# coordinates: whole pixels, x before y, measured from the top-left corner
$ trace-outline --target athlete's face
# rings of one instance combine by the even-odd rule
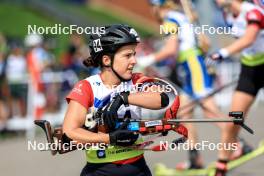
[[[131,79],[132,77],[132,75],[133,69],[136,63],[136,59],[135,57],[136,51],[135,53],[136,44],[130,44],[132,45],[127,45],[120,48],[116,53],[114,57],[114,62],[113,67],[116,72],[125,79]]]

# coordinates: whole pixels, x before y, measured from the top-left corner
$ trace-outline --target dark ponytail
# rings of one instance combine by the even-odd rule
[[[101,59],[92,59],[92,57],[91,56],[84,60],[83,59],[83,64],[87,67],[100,67],[98,66],[102,67],[104,66],[102,62],[102,59],[103,55],[108,55],[111,59],[113,63],[114,55],[115,51],[112,52],[114,53],[108,53],[110,52],[104,53],[102,53],[97,56],[97,57]]]
[[[91,58],[93,57],[88,57],[87,59],[83,60],[83,64],[87,67],[98,67],[99,65],[100,64],[96,62]]]

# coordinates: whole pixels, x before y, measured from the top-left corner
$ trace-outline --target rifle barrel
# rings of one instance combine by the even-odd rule
[[[200,118],[198,119],[168,119],[167,122],[170,123],[209,123],[226,122],[237,122],[237,123],[245,121],[243,119],[233,118],[224,118],[208,119]],[[154,121],[163,120],[161,119],[147,119],[149,120],[143,119],[130,119],[130,122],[141,122]]]
[[[205,122],[210,123],[225,122],[243,122],[243,119],[225,118],[220,118],[216,119],[171,119],[166,121],[168,122],[183,123],[207,123]]]

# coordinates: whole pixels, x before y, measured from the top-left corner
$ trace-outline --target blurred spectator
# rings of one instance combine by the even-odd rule
[[[89,75],[89,70],[83,66],[82,61],[88,57],[89,55],[89,50],[84,38],[82,37],[84,36],[74,33],[76,34],[72,34],[70,38],[70,43],[68,47],[68,49],[61,59],[61,62],[64,70],[68,70],[69,69],[74,71],[78,76],[80,79],[83,75],[87,76],[87,72]]]
[[[43,42],[42,36],[35,34],[30,34],[25,39],[25,44],[29,49],[27,54],[27,58],[30,76],[33,84],[34,91],[37,96],[33,98],[36,100],[32,102],[40,108],[36,108],[34,113],[36,118],[41,118],[41,115],[45,109],[46,112],[54,112],[58,110],[59,104],[59,86],[57,82],[52,77],[48,76],[44,76],[45,73],[53,73],[55,67],[56,69],[55,63],[55,59],[54,55],[49,52],[50,47]]]
[[[12,116],[17,115],[18,115],[17,110],[19,110],[19,116],[25,117],[26,115],[26,108],[27,88],[27,82],[25,82],[27,79],[27,65],[25,57],[23,56],[23,52],[21,47],[16,44],[12,44],[14,45],[11,45],[11,52],[10,54],[7,58],[6,71],[7,79],[10,91],[11,96],[11,100],[10,109]]]
[[[27,54],[32,54],[35,60],[34,61],[38,64],[37,66],[39,71],[44,72],[42,71],[48,70],[49,67],[52,62],[52,61],[48,52],[44,49],[42,45],[43,43],[43,38],[41,35],[35,34],[30,34],[26,36],[25,41],[25,46],[28,47],[28,51]]]
[[[48,61],[44,70],[43,71],[44,74],[46,75],[43,81],[44,81],[44,92],[46,100],[45,112],[55,112],[59,109],[60,101],[59,102],[60,97],[59,94],[61,83],[56,80],[51,77],[53,76],[48,76],[44,73],[52,74],[56,72],[59,68],[59,66],[56,62],[56,60],[55,56],[52,51],[56,45],[55,41],[50,38],[48,38],[43,42],[42,47],[44,50],[46,54],[46,59],[47,57]]]
[[[88,69],[82,65],[83,60],[89,57],[89,49],[83,36],[75,33],[70,36],[70,42],[67,50],[62,56],[60,60],[61,65],[64,71],[72,71],[81,79],[88,76],[89,75],[94,74],[99,72],[99,70],[97,69]],[[66,81],[63,84],[62,88],[62,92],[66,92],[70,90],[72,88],[70,84]]]
[[[25,44],[27,48],[28,46],[28,51],[26,55],[31,84],[32,90],[31,94],[32,93],[30,102],[32,102],[33,111],[33,115],[36,119],[40,119],[42,117],[46,103],[46,100],[44,94],[44,87],[42,77],[42,75],[41,75],[48,66],[50,61],[47,53],[43,48],[42,46],[43,38],[41,35],[35,34],[28,34],[25,39]]]
[[[70,38],[70,42],[67,50],[66,53],[65,52],[61,58],[61,65],[64,70],[71,69],[73,69],[74,62],[74,58],[78,48],[79,48],[82,42],[81,43],[81,38],[80,36],[76,34],[72,34]]]
[[[5,73],[6,63],[6,59],[5,61],[4,56],[6,49],[6,42],[4,36],[3,37],[1,33],[0,35],[0,131],[1,131],[5,128],[5,124],[8,117],[8,110],[6,104],[9,93],[7,87]]]

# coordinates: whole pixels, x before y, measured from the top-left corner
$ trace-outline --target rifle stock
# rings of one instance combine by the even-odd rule
[[[57,153],[62,154],[75,150],[77,148],[70,149],[72,148],[68,148],[62,147],[64,143],[69,143],[70,140],[68,140],[67,136],[64,134],[63,133],[62,127],[58,127],[53,130],[49,121],[45,120],[35,120],[34,122],[37,126],[41,127],[41,128],[44,132],[46,136],[47,141],[49,145],[49,146],[52,144],[56,144],[56,149],[50,147],[50,148],[48,149],[50,150],[52,155],[56,155]]]

